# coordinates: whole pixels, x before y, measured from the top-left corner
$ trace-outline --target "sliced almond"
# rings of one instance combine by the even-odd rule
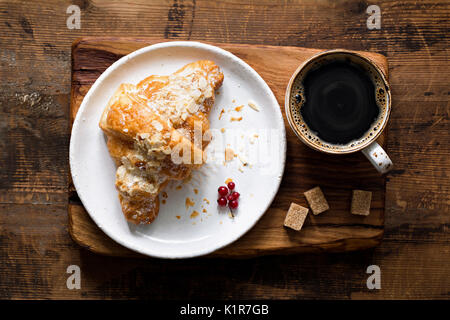
[[[250,100],[248,103],[248,106],[255,110],[256,111],[258,111],[258,113],[260,109],[259,108],[254,101]]]

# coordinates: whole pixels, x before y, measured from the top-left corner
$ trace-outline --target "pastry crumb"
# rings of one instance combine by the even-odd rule
[[[221,120],[222,115],[226,112],[224,111],[226,110],[222,109],[219,115],[219,120]]]
[[[236,107],[233,109],[237,112],[240,112],[244,107],[244,105],[241,105]]]
[[[195,202],[191,199],[187,197],[185,201],[185,205],[187,209],[190,207],[194,206],[195,204]]]
[[[244,166],[247,166],[248,164],[248,162],[245,156],[241,155],[238,155],[239,160],[241,161]]]
[[[230,148],[226,148],[225,151],[225,161],[228,162],[232,160],[233,159],[235,155],[234,151]]]
[[[190,218],[194,218],[198,216],[200,214],[195,210],[191,213]]]

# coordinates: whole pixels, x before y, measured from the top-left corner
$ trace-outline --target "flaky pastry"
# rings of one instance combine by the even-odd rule
[[[208,116],[214,103],[215,96],[214,92],[222,85],[223,75],[218,66],[212,61],[202,60],[188,64],[176,72],[168,76],[150,76],[135,85],[129,84],[121,84],[109,101],[101,117],[99,125],[107,137],[107,147],[117,166],[116,177],[116,187],[123,212],[127,220],[139,224],[148,224],[154,221],[159,211],[159,194],[170,180],[181,180],[187,178],[192,170],[202,165],[204,161],[203,151],[210,141],[204,137],[208,135],[209,125]]]

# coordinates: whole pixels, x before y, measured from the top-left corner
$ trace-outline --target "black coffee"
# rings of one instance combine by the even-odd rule
[[[304,102],[300,109],[302,118],[311,131],[320,139],[331,144],[346,144],[363,136],[370,128],[380,113],[376,98],[375,86],[369,74],[359,66],[353,63],[341,61],[334,61],[310,71],[303,80]]]

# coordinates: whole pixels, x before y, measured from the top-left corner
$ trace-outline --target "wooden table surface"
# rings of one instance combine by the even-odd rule
[[[210,298],[218,299],[261,298],[297,299],[311,298],[364,299],[403,298],[450,298],[450,254],[449,211],[450,203],[449,100],[450,68],[449,63],[450,1],[358,1],[310,0],[283,2],[270,0],[245,2],[234,0],[216,2],[204,0],[181,1],[96,1],[0,1],[0,298],[52,299],[139,298],[144,297],[157,299]],[[159,37],[171,39],[329,48],[376,51],[388,56],[393,105],[389,129],[387,148],[396,168],[387,178],[385,237],[381,245],[370,251],[341,254],[308,254],[235,260],[205,258],[179,261],[148,259],[123,259],[98,256],[75,244],[67,232],[67,205],[71,44],[79,36],[110,36]],[[377,264],[381,270],[381,290],[369,290],[366,285],[366,267]],[[381,7],[381,30],[368,30],[366,10],[370,3]],[[67,290],[68,265],[78,265],[81,269],[81,290]],[[81,29],[68,29],[66,8],[75,3],[81,10]]]

